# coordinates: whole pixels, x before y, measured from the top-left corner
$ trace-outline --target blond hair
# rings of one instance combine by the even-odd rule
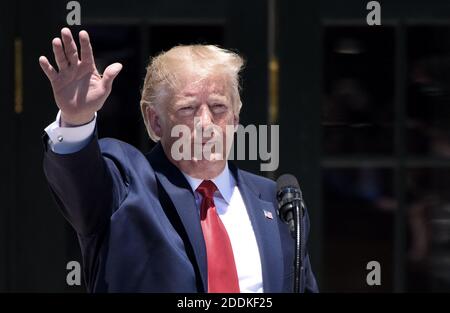
[[[148,134],[152,140],[157,141],[160,139],[152,129],[147,118],[146,111],[147,107],[152,107],[156,110],[170,101],[170,97],[183,87],[183,83],[182,78],[189,74],[194,75],[199,80],[214,76],[219,76],[224,78],[229,89],[234,113],[238,117],[242,104],[240,98],[240,84],[239,73],[244,65],[244,61],[242,57],[236,53],[213,45],[181,45],[175,47],[152,58],[147,68],[147,72],[145,78],[140,101],[141,111]]]

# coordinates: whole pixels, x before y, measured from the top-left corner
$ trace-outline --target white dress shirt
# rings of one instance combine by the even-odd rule
[[[238,274],[240,291],[244,293],[250,293],[263,292],[262,272],[260,256],[255,234],[242,197],[238,187],[234,178],[231,174],[227,164],[222,173],[212,180],[218,188],[214,195],[214,202],[219,216],[226,229],[231,242],[232,247]],[[49,137],[49,145],[52,151],[59,154],[67,154],[77,152],[87,145],[93,135],[96,121],[96,114],[92,121],[84,125],[76,127],[60,127],[60,113],[59,111],[55,121],[44,129]],[[201,196],[196,190],[202,181],[183,173],[194,192],[198,209],[200,210]]]
[[[87,145],[92,137],[95,127],[96,123],[96,119],[97,113],[95,113],[94,119],[90,122],[81,126],[75,127],[60,127],[60,119],[61,111],[59,111],[57,115],[56,120],[45,128],[45,132],[49,135],[49,144],[52,151],[59,154],[67,154],[76,152],[80,150]]]
[[[250,220],[241,194],[234,178],[230,172],[227,164],[223,171],[216,178],[212,179],[218,190],[214,194],[214,201],[216,208],[218,214],[227,231],[232,247],[236,265],[239,282],[240,291],[252,293],[257,292],[263,292],[262,279],[262,273],[259,250],[253,228]],[[198,209],[200,210],[202,196],[196,190],[203,180],[191,177],[187,174],[183,173],[194,192]]]

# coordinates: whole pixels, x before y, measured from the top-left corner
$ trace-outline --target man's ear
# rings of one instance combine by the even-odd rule
[[[160,121],[160,118],[154,107],[148,106],[146,108],[146,114],[149,125],[153,131],[158,137],[162,137],[162,129]]]

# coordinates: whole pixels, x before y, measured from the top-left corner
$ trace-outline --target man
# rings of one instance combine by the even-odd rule
[[[88,33],[84,31],[79,32],[80,55],[69,28],[61,29],[61,38],[55,38],[52,43],[58,71],[53,68],[45,57],[39,57],[40,65],[50,81],[59,111],[56,121],[45,129],[45,141],[44,170],[54,196],[64,215],[77,232],[82,252],[86,284],[89,291],[100,292],[291,292],[293,284],[293,242],[286,226],[276,218],[275,182],[238,169],[226,160],[232,138],[226,128],[238,125],[241,103],[239,93],[239,72],[243,64],[242,58],[235,53],[213,46],[196,45],[176,47],[155,57],[148,66],[141,99],[142,114],[150,137],[159,143],[145,156],[132,146],[115,139],[97,139],[96,124],[96,113],[103,105],[122,66],[119,62],[108,66],[101,77],[96,69]],[[304,291],[315,292],[317,288],[308,257],[305,258]],[[179,127],[189,130],[181,149],[173,149],[179,138],[173,137],[173,130]],[[210,151],[199,156],[194,151]],[[306,214],[305,220],[308,233],[309,222]]]

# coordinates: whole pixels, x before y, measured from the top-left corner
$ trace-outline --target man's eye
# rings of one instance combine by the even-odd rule
[[[192,106],[185,106],[187,107],[183,107],[178,110],[180,113],[185,114],[192,113],[194,109]]]
[[[226,111],[227,109],[226,105],[218,103],[216,103],[211,106],[212,107],[212,111],[215,113],[221,113]]]

